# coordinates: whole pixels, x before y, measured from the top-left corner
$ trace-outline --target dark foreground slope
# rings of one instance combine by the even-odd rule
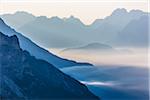
[[[83,99],[99,99],[91,93],[87,88],[87,87],[67,75],[66,75],[60,71],[52,65],[47,62],[46,61],[37,59],[29,54],[28,52],[21,49],[19,45],[19,40],[18,42],[17,36],[13,36],[9,37],[1,33],[0,34],[0,59],[1,63],[0,68],[1,69],[0,76],[0,83],[1,87],[0,92],[1,99],[20,99],[18,98],[27,99],[68,99],[78,98]]]

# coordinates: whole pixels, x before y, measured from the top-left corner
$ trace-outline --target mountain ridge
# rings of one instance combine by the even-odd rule
[[[133,10],[127,11],[126,9],[122,8],[113,11],[111,15],[104,17],[106,18],[101,19],[97,19],[90,25],[85,25],[80,19],[73,16],[68,18],[60,18],[57,16],[49,18],[45,17],[39,18],[41,17],[36,17],[35,20],[29,22],[18,28],[14,28],[18,31],[27,37],[31,39],[36,43],[45,48],[65,48],[76,47],[84,45],[95,42],[103,43],[108,44],[112,46],[116,46],[113,42],[115,38],[119,36],[117,35],[124,30],[129,23],[134,20],[140,19],[140,17],[144,16],[148,16],[149,14],[148,12],[144,12],[140,10]],[[1,17],[9,23],[14,24],[16,23],[14,22],[7,21],[7,17]],[[138,47],[138,43],[135,43],[131,46],[137,45]],[[69,22],[66,20],[70,20]],[[86,37],[86,38],[83,37],[87,36]],[[118,42],[120,42],[119,39]],[[116,45],[119,46],[121,45]],[[36,37],[35,35],[36,33]]]
[[[82,54],[87,53],[92,54],[94,52],[102,53],[103,54],[107,53],[107,54],[111,53],[115,53],[119,52],[119,51],[112,47],[106,44],[99,43],[95,42],[97,43],[91,43],[83,46],[71,48],[67,48],[62,50],[59,52],[61,55],[70,54],[70,53],[77,54],[75,53],[79,54],[82,53],[80,54],[84,53]]]
[[[37,58],[42,59],[48,61],[48,62],[53,64],[55,66],[59,68],[60,67],[66,67],[79,65],[83,66],[81,65],[91,65],[93,64],[85,63],[78,63],[74,61],[69,60],[62,58],[58,57],[55,55],[51,53],[46,50],[45,50],[34,43],[30,40],[14,30],[15,29],[12,29],[8,26],[6,25],[2,19],[0,19],[0,31],[9,36],[16,35],[19,39],[20,45],[22,49],[28,51],[29,53]]]
[[[80,47],[72,48],[68,48],[61,51],[64,52],[62,51],[72,50],[110,50],[114,49],[110,46],[105,44],[99,43],[91,43]]]
[[[122,12],[123,13],[124,12],[124,13],[132,13],[133,12],[134,13],[134,12],[139,12],[139,13],[142,13],[142,12],[147,13],[147,12],[144,12],[144,11],[138,9],[132,9],[132,10],[128,11],[125,8],[118,8],[114,10],[110,16],[113,15],[113,13],[116,13],[116,12]],[[28,14],[28,15],[31,15],[35,17],[40,17],[40,16],[36,16],[29,12],[26,11],[16,11],[16,12],[10,14],[10,13],[2,14],[0,15],[3,18],[3,16],[7,16],[7,15],[15,15],[19,13],[19,14]],[[79,18],[75,17],[74,15],[70,15],[69,17],[63,17],[63,18],[60,18],[59,16],[46,17],[49,19],[53,18],[53,17],[57,17],[58,19],[60,19],[60,20],[66,20],[66,19],[75,18],[78,20]],[[86,24],[82,22],[80,19],[81,23],[83,23],[85,25],[89,26],[92,25],[92,23],[94,23],[96,20],[99,20],[99,18],[94,20],[91,24]],[[104,19],[107,18],[109,15],[105,17],[100,19]],[[41,15],[42,16],[42,15]]]
[[[29,52],[25,51],[20,48],[19,43],[17,36],[14,35],[9,37],[0,32],[0,38],[1,36],[0,45],[0,58],[4,58],[2,59],[1,60],[1,64],[0,69],[1,67],[1,72],[0,83],[2,87],[1,88],[0,97],[3,99],[54,99],[91,99],[98,100],[98,97],[97,97],[90,92],[86,86],[78,82],[78,81],[63,73],[56,68],[54,66],[43,60],[37,59],[33,56],[30,55]]]

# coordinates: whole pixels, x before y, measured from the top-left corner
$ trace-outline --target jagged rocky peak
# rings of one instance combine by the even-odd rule
[[[16,49],[20,49],[19,42],[17,36],[15,35],[8,37],[7,37],[3,34],[0,32],[0,42],[1,40],[0,45],[7,45],[7,46],[11,44],[11,46],[15,48]]]
[[[62,19],[65,21],[65,22],[75,24],[84,26],[84,23],[79,19],[72,15],[70,17]]]

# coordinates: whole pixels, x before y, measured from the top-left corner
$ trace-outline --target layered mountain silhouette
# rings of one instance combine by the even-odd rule
[[[64,67],[74,66],[79,65],[90,65],[92,64],[86,63],[78,63],[74,61],[69,60],[61,58],[55,55],[54,55],[51,53],[40,47],[27,38],[25,37],[21,34],[17,32],[13,29],[6,25],[2,19],[0,19],[0,32],[1,32],[6,35],[10,36],[15,35],[18,37],[21,49],[28,51],[32,56],[34,56],[39,59],[42,59],[50,63],[59,68]]]
[[[33,40],[33,41],[41,46],[48,48],[64,48],[77,47],[95,42],[104,43],[111,45],[116,45],[116,42],[120,43],[121,45],[140,46],[139,42],[145,43],[145,39],[147,42],[147,38],[143,37],[142,36],[143,40],[142,42],[138,34],[144,34],[148,34],[147,31],[142,31],[146,33],[141,33],[137,30],[135,30],[135,35],[133,36],[137,37],[136,42],[132,43],[132,45],[129,43],[124,44],[123,42],[126,42],[126,40],[122,40],[116,39],[118,40],[114,42],[115,39],[119,37],[122,38],[120,34],[122,34],[127,33],[122,31],[132,31],[132,29],[127,27],[130,23],[134,23],[134,20],[141,20],[143,16],[148,16],[150,14],[139,10],[132,10],[128,12],[126,9],[120,9],[120,8],[113,11],[111,15],[106,17],[103,19],[97,19],[90,25],[86,25],[82,23],[79,19],[73,16],[71,16],[68,18],[64,18],[62,19],[56,16],[57,17],[46,18],[48,17],[42,16],[37,17],[35,16],[31,16],[34,18],[25,17],[30,19],[29,20],[31,21],[27,21],[25,24],[24,22],[20,21],[20,23],[24,23],[24,24],[19,27],[14,27],[16,30],[22,33],[26,36]],[[16,20],[9,20],[11,19],[15,19],[14,15],[18,15],[18,12],[14,14],[10,14],[6,15],[6,14],[0,16],[10,25],[14,25],[12,26],[18,25]],[[140,30],[144,30],[143,27],[146,27],[147,24],[142,24],[145,26],[139,28]],[[25,15],[23,14],[32,15],[25,12],[19,12],[19,13]],[[139,22],[138,24],[134,24],[136,28],[137,27],[141,24]],[[127,37],[131,37],[133,35],[127,34]],[[20,17],[21,20],[26,19]],[[141,44],[144,45],[146,44]]]
[[[13,14],[6,14],[1,17],[5,18],[5,22],[7,23],[8,21],[9,25],[10,26],[13,28],[17,28],[16,29],[20,27],[21,26],[22,26],[27,23],[33,21],[36,17],[33,15],[29,13],[21,11],[22,12],[19,11]]]
[[[97,43],[93,43],[89,44],[85,46],[77,48],[78,49],[94,49],[103,50],[107,50],[114,49],[110,46],[105,44]]]
[[[125,28],[121,31],[115,39],[114,42],[115,40],[116,44],[121,45],[130,46],[134,46],[132,45],[137,46],[141,46],[148,47],[148,32],[149,34],[148,30],[148,26],[149,20],[148,16],[143,16],[139,18],[139,19],[131,21],[131,22],[127,24]]]
[[[1,87],[0,92],[0,96],[2,100],[12,99],[15,100],[22,100],[26,99],[31,100],[39,100],[43,99],[47,100],[54,99],[70,99],[68,100],[75,99],[82,99],[89,100],[87,99],[97,100],[98,98],[89,91],[87,87],[77,81],[69,76],[63,73],[56,68],[51,64],[43,60],[37,59],[33,56],[32,56],[26,51],[21,49],[20,46],[18,39],[16,35],[11,36],[7,36],[0,32],[0,38],[1,36],[0,43],[0,62],[1,60],[0,69],[1,69],[0,76],[0,83]]]
[[[116,50],[112,47],[108,45],[99,43],[90,43],[92,44],[88,44],[84,46],[73,48],[68,48],[61,51],[60,53],[64,53],[76,51],[83,51],[81,50],[86,51],[95,51],[99,52],[97,51],[102,52],[112,52]]]

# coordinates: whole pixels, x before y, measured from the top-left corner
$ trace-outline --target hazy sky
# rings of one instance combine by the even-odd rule
[[[128,11],[132,9],[139,9],[148,12],[148,0],[0,0],[0,14],[9,13],[13,13],[17,11],[26,11],[31,13],[35,15],[42,15],[50,17],[54,16],[58,16],[62,18],[64,17],[68,17],[72,15],[73,15],[81,19],[81,21],[85,23],[86,24],[91,24],[95,19],[102,18],[111,14],[113,10],[117,9],[118,8],[126,8]]]

